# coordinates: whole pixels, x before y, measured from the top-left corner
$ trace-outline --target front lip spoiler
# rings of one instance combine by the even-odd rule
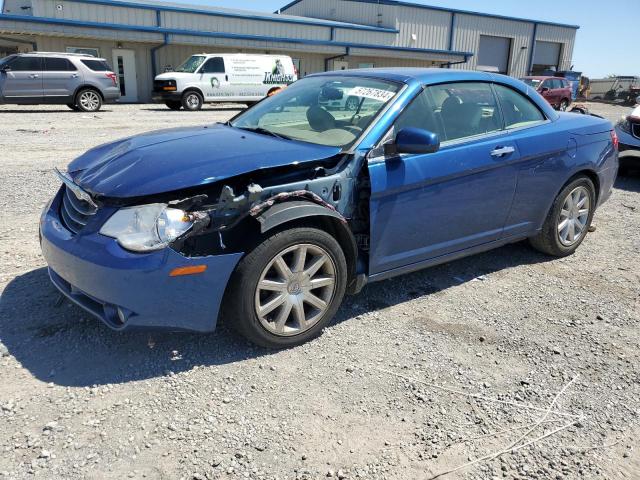
[[[70,176],[67,174],[62,172],[55,167],[54,170],[59,178],[72,193],[80,200],[87,202],[91,207],[97,210],[98,206],[93,200],[90,194],[74,183]]]

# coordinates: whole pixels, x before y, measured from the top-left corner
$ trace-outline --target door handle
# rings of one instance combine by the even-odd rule
[[[30,73],[29,78],[34,79],[39,78],[39,75],[35,74],[31,74]]]
[[[504,156],[515,152],[515,148],[510,146],[507,146],[503,147],[498,147],[491,152],[491,156],[496,157],[502,157]]]
[[[73,74],[72,73],[71,78],[79,78],[79,75],[77,74]]]
[[[225,81],[228,81],[229,79],[228,75],[225,75]]]

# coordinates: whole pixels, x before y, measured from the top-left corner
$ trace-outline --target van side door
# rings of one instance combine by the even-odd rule
[[[230,89],[229,75],[226,72],[224,57],[211,57],[204,62],[199,71],[199,84],[204,94],[206,101],[220,101],[229,100],[234,96]]]
[[[2,94],[5,102],[10,103],[16,102],[37,104],[42,102],[43,98],[42,65],[42,58],[35,56],[18,56],[3,67],[2,76]]]
[[[43,72],[43,88],[45,100],[49,102],[72,103],[76,89],[82,84],[82,77],[81,73],[73,63],[68,58],[54,57],[47,57],[44,59]]]

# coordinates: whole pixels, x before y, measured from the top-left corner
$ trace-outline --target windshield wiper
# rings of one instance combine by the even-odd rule
[[[232,127],[256,133],[267,135],[280,139],[291,140],[291,137],[277,133],[262,127],[238,127],[234,126],[229,123]]]

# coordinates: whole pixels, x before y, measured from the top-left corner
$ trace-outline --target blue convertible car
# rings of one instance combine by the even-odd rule
[[[596,208],[609,197],[618,167],[617,138],[611,124],[600,117],[556,112],[537,92],[519,81],[501,75],[442,69],[374,69],[313,74],[223,124],[152,132],[96,147],[73,161],[60,177],[63,185],[41,216],[41,244],[53,283],[67,297],[115,329],[147,327],[211,332],[222,319],[257,344],[284,348],[313,338],[329,323],[346,293],[356,293],[366,284],[526,239],[540,251],[557,256],[570,255],[586,237]],[[344,94],[359,99],[355,108],[325,109],[327,103],[341,105]]]

